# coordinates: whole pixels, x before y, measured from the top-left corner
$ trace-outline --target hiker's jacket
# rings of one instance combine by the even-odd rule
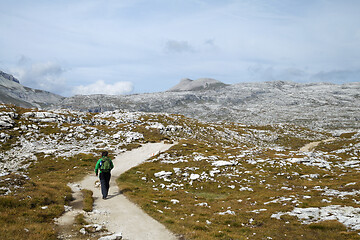
[[[104,158],[108,158],[110,160],[111,168],[112,170],[114,167],[113,163],[111,159],[107,157],[103,157],[99,159],[96,164],[95,168],[95,172],[97,175],[99,170],[101,174],[100,164],[103,159]]]

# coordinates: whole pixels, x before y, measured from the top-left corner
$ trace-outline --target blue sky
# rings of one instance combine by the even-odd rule
[[[0,70],[13,74],[25,86],[46,90],[65,96],[96,93],[123,94],[164,91],[175,85],[183,78],[195,79],[205,77],[214,78],[226,83],[231,83],[280,80],[302,82],[329,82],[340,83],[360,81],[360,0],[304,0],[300,1],[286,0],[208,0],[107,0],[50,1],[0,0],[1,13],[0,18]]]

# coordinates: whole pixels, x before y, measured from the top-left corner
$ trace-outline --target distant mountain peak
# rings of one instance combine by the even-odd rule
[[[0,76],[1,76],[6,79],[17,83],[20,83],[18,79],[17,79],[11,75],[1,71],[0,69]]]
[[[63,99],[63,97],[56,94],[50,93],[51,92],[31,88],[21,85],[18,79],[9,74],[0,71],[0,103],[13,104],[24,107],[35,107],[37,108],[46,107],[57,103]]]
[[[220,81],[210,78],[200,78],[196,80],[194,80],[187,78],[182,78],[179,83],[167,91],[175,92],[182,91],[193,91],[211,89],[212,89],[225,86],[227,85],[225,84]]]

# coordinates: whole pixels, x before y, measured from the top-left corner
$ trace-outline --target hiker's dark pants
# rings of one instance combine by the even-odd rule
[[[104,199],[105,198],[108,196],[109,187],[109,184],[111,176],[110,172],[101,172],[99,175],[101,186],[101,191]]]

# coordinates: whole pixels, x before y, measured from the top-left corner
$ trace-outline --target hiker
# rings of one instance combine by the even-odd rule
[[[101,190],[103,197],[101,198],[105,199],[108,195],[110,178],[111,178],[111,170],[112,170],[114,166],[112,161],[108,156],[108,152],[106,151],[105,150],[102,154],[102,156],[98,161],[96,164],[95,169],[96,176],[98,176],[98,171],[100,170],[99,178],[100,180],[101,186]]]

